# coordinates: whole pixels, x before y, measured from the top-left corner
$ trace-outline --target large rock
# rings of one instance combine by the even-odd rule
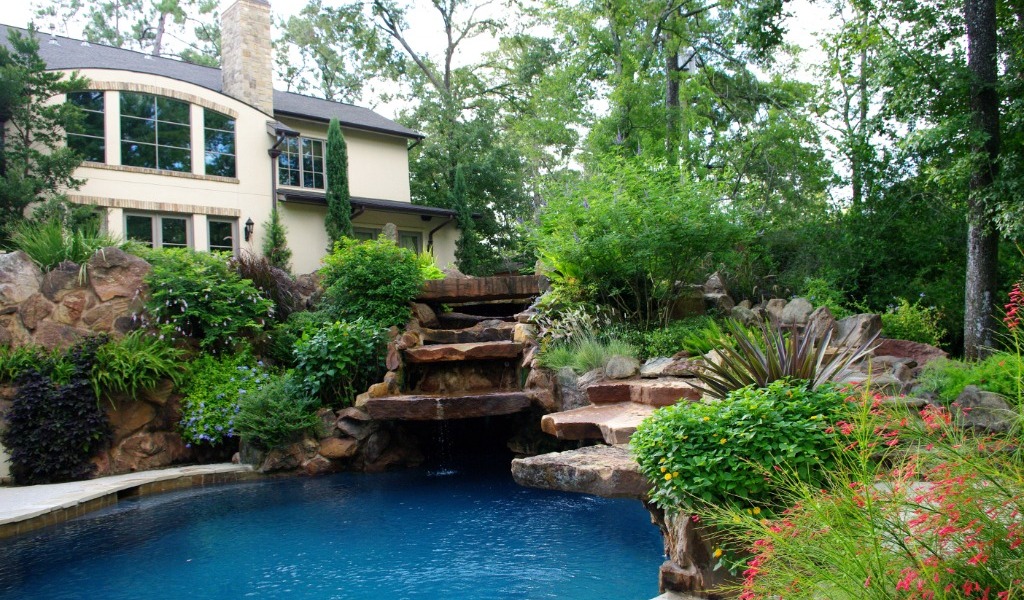
[[[652,415],[656,408],[651,405],[628,402],[584,407],[545,415],[541,418],[541,430],[562,440],[600,440],[608,444],[626,444],[641,422]]]
[[[44,320],[39,323],[37,328],[33,337],[34,342],[48,350],[68,348],[83,337],[90,334],[87,330],[80,329],[48,320]]]
[[[657,357],[648,359],[641,367],[639,375],[643,378],[658,378],[664,376],[667,368],[673,364],[674,360],[666,357]]]
[[[684,400],[692,401],[701,399],[702,392],[694,385],[695,381],[672,377],[654,379],[637,379],[621,381],[604,381],[588,386],[586,391],[589,402],[596,405],[601,404],[632,402],[656,406],[668,406]]]
[[[35,330],[41,321],[49,316],[54,311],[54,304],[48,301],[40,292],[32,295],[24,301],[18,309],[18,313],[22,323],[27,330]]]
[[[352,457],[357,453],[359,444],[357,440],[349,438],[344,439],[332,438],[321,439],[319,453],[322,456],[332,460],[338,460]]]
[[[730,315],[735,305],[734,301],[728,294],[704,294],[703,299],[706,310],[721,315]]]
[[[721,276],[717,271],[708,278],[703,287],[703,292],[706,294],[727,294],[728,292]]]
[[[517,358],[522,351],[523,345],[518,343],[508,341],[461,344],[438,344],[406,349],[403,354],[409,363],[429,363],[474,360],[487,360]]]
[[[439,322],[436,314],[432,308],[426,304],[415,302],[411,304],[413,316],[424,327],[428,327],[430,328],[437,327]]]
[[[593,370],[579,377],[571,367],[563,367],[555,375],[556,395],[559,401],[559,409],[564,411],[589,405],[586,389],[591,385],[603,379],[603,372],[599,370]]]
[[[405,395],[375,398],[365,398],[361,406],[374,420],[448,420],[513,414],[528,409],[532,401],[531,395],[523,392],[491,392],[487,393],[457,395]]]
[[[977,387],[972,385],[966,387],[952,404],[959,423],[965,427],[970,427],[980,432],[987,433],[1006,433],[1022,417],[1011,406],[1004,397],[998,394],[981,390]]]
[[[929,362],[938,358],[947,358],[948,354],[939,348],[927,344],[905,340],[880,338],[878,347],[875,348],[874,353],[879,356],[883,355],[900,357],[911,360],[915,363],[917,367],[922,367]]]
[[[125,439],[96,461],[99,468],[96,475],[100,476],[154,469],[188,461],[192,458],[192,453],[186,446],[180,435],[173,432],[162,431],[158,432],[138,432]]]
[[[436,303],[526,299],[538,296],[547,289],[549,284],[546,278],[542,276],[530,275],[532,276],[504,276],[463,278],[448,276],[441,280],[426,281],[417,300]]]
[[[765,311],[772,321],[778,322],[782,321],[783,312],[787,304],[786,300],[778,298],[769,299],[764,308]]]
[[[75,290],[66,294],[54,313],[54,319],[63,324],[72,325],[76,324],[83,315],[83,313],[95,303],[96,299],[91,293],[86,290]]]
[[[511,469],[515,481],[523,486],[589,494],[605,497],[620,498],[645,498],[650,487],[626,446],[591,446],[580,449],[513,460]]]
[[[151,422],[156,416],[156,409],[150,403],[129,399],[117,401],[112,407],[108,405],[107,414],[113,433],[113,437],[115,441],[126,438]]]
[[[829,308],[822,306],[813,311],[808,318],[807,325],[807,330],[822,334],[827,331],[831,331],[834,335],[837,328],[837,322]]]
[[[144,278],[151,270],[151,265],[141,258],[127,253],[115,247],[99,250],[87,263],[90,283],[97,297],[102,301],[107,301],[117,297],[133,298],[141,294],[145,287]]]
[[[559,409],[556,401],[555,386],[551,370],[540,368],[534,368],[529,371],[523,388],[530,393],[533,398],[535,403],[539,406],[546,412],[553,412]]]
[[[0,308],[21,303],[39,291],[43,276],[42,271],[22,250],[11,253],[0,254]]]
[[[736,320],[748,327],[756,326],[760,321],[757,314],[748,307],[738,305],[733,307],[730,313],[731,318]]]
[[[635,358],[617,355],[610,358],[604,366],[604,372],[606,377],[610,379],[625,379],[636,375],[640,367],[639,363]]]
[[[59,302],[67,292],[80,288],[83,284],[81,267],[76,263],[69,261],[64,261],[48,272],[43,276],[40,291],[49,301]]]
[[[880,314],[858,314],[840,320],[837,324],[837,328],[830,345],[849,348],[858,348],[876,336],[881,330],[882,324]]]
[[[804,298],[797,297],[789,301],[782,310],[780,320],[781,324],[786,325],[806,325],[814,309],[810,301]]]

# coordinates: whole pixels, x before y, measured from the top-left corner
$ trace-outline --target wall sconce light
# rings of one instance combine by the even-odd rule
[[[254,223],[250,217],[246,222],[244,226],[244,241],[249,242],[253,234],[254,228]]]

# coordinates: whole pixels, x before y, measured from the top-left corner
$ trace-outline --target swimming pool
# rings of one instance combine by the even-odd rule
[[[401,599],[531,599],[646,600],[657,595],[657,569],[663,559],[661,537],[640,503],[516,487],[506,469],[466,468],[444,474],[419,470],[381,474],[343,474],[314,478],[287,478],[203,488],[121,501],[117,506],[0,544],[0,599],[276,598]]]

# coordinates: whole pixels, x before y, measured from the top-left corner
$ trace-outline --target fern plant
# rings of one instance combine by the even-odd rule
[[[849,347],[829,348],[833,330],[810,324],[804,331],[794,327],[783,327],[767,322],[762,323],[752,331],[733,319],[727,319],[723,328],[729,339],[721,339],[716,352],[718,360],[709,360],[700,371],[691,373],[700,380],[702,390],[706,395],[720,399],[725,398],[729,393],[752,385],[761,388],[781,379],[804,380],[813,391],[827,382],[838,380],[850,372],[851,366],[873,350],[877,333],[857,348]]]

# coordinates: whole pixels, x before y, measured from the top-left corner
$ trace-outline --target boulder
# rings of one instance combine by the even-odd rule
[[[317,455],[312,458],[305,461],[301,465],[303,470],[307,475],[314,476],[329,473],[335,470],[333,463],[328,458],[321,455]]]
[[[723,315],[729,315],[736,304],[729,295],[722,293],[710,294],[704,293],[703,298],[706,311],[713,312]]]
[[[0,307],[4,307],[19,304],[38,292],[42,281],[43,275],[39,267],[22,251],[0,254]]]
[[[1021,417],[1011,406],[1007,400],[1000,394],[980,390],[977,386],[970,385],[965,387],[952,406],[958,422],[961,426],[972,428],[976,431],[984,433],[1006,433]]]
[[[904,358],[913,361],[916,367],[922,367],[929,362],[938,358],[947,358],[948,354],[939,348],[928,344],[904,340],[880,338],[874,351],[876,355],[886,355]]]
[[[665,369],[674,363],[673,359],[665,357],[655,357],[647,360],[640,368],[640,374],[641,378],[657,378],[665,376]]]
[[[513,329],[513,333],[512,338],[515,343],[525,344],[536,339],[538,332],[537,326],[529,324],[517,323],[516,324]]]
[[[90,283],[97,297],[102,301],[107,301],[116,297],[133,298],[142,293],[145,287],[143,279],[151,270],[151,266],[144,260],[138,257],[127,253],[115,247],[99,250],[87,263]]]
[[[810,301],[804,298],[797,297],[789,301],[784,307],[781,313],[780,319],[780,323],[784,325],[806,325],[814,309]]]
[[[822,306],[813,311],[809,316],[807,322],[807,330],[823,334],[827,331],[831,331],[834,335],[837,328],[837,323],[829,308]]]
[[[397,371],[402,366],[401,355],[396,343],[390,342],[387,347],[386,362],[385,360],[386,368],[390,371]]]
[[[259,469],[259,473],[267,473],[294,470],[303,462],[301,449],[297,449],[295,444],[286,448],[280,448],[269,451]]]
[[[759,319],[756,313],[748,307],[738,305],[733,307],[730,313],[730,317],[749,327],[758,325]]]
[[[73,325],[78,322],[86,309],[95,304],[95,298],[92,294],[85,290],[75,290],[66,294],[61,302],[57,307],[54,317],[58,322],[69,325]]]
[[[80,264],[69,261],[63,261],[43,276],[40,291],[49,301],[59,302],[67,292],[80,288],[82,284]]]
[[[769,317],[776,322],[781,322],[783,313],[787,303],[784,299],[774,298],[769,300],[763,308]]]
[[[513,460],[511,470],[516,483],[523,486],[589,494],[615,498],[645,498],[650,486],[641,473],[627,446],[591,446],[564,452],[553,453]]]
[[[27,330],[35,330],[41,321],[49,316],[54,311],[54,304],[49,301],[40,293],[35,293],[25,300],[18,309],[18,313],[22,323]]]
[[[634,376],[638,371],[640,367],[639,363],[635,358],[617,355],[611,357],[604,366],[604,372],[606,377],[612,379],[625,379]]]
[[[830,345],[839,347],[858,348],[877,335],[881,330],[882,324],[880,314],[858,314],[840,320],[837,324],[837,328]]]
[[[727,289],[721,276],[717,271],[708,278],[703,287],[704,294],[728,294]]]
[[[438,326],[439,322],[436,314],[432,308],[426,304],[417,302],[413,302],[411,305],[413,316],[424,327],[428,327],[432,328]]]
[[[333,460],[337,460],[349,458],[355,455],[358,450],[359,444],[357,440],[349,438],[341,439],[332,437],[321,440],[320,445],[319,454],[323,457]]]
[[[115,441],[126,438],[147,425],[156,417],[156,410],[150,403],[129,399],[123,399],[114,403],[111,408],[108,404],[107,414]]]
[[[97,475],[101,476],[160,468],[190,460],[192,454],[178,433],[164,431],[158,432],[143,432],[133,434],[114,447],[97,461],[98,468]]]
[[[591,371],[579,377],[571,367],[563,367],[555,374],[556,393],[559,403],[558,409],[564,411],[589,405],[586,389],[590,385],[603,379],[603,373],[600,369]]]
[[[89,335],[90,332],[80,329],[47,320],[40,322],[33,336],[33,341],[48,350],[68,348],[84,336]]]
[[[529,392],[535,403],[541,407],[545,412],[552,412],[558,410],[558,406],[555,400],[555,384],[552,376],[552,372],[546,369],[538,368],[534,368],[529,371],[524,385],[524,389]]]

